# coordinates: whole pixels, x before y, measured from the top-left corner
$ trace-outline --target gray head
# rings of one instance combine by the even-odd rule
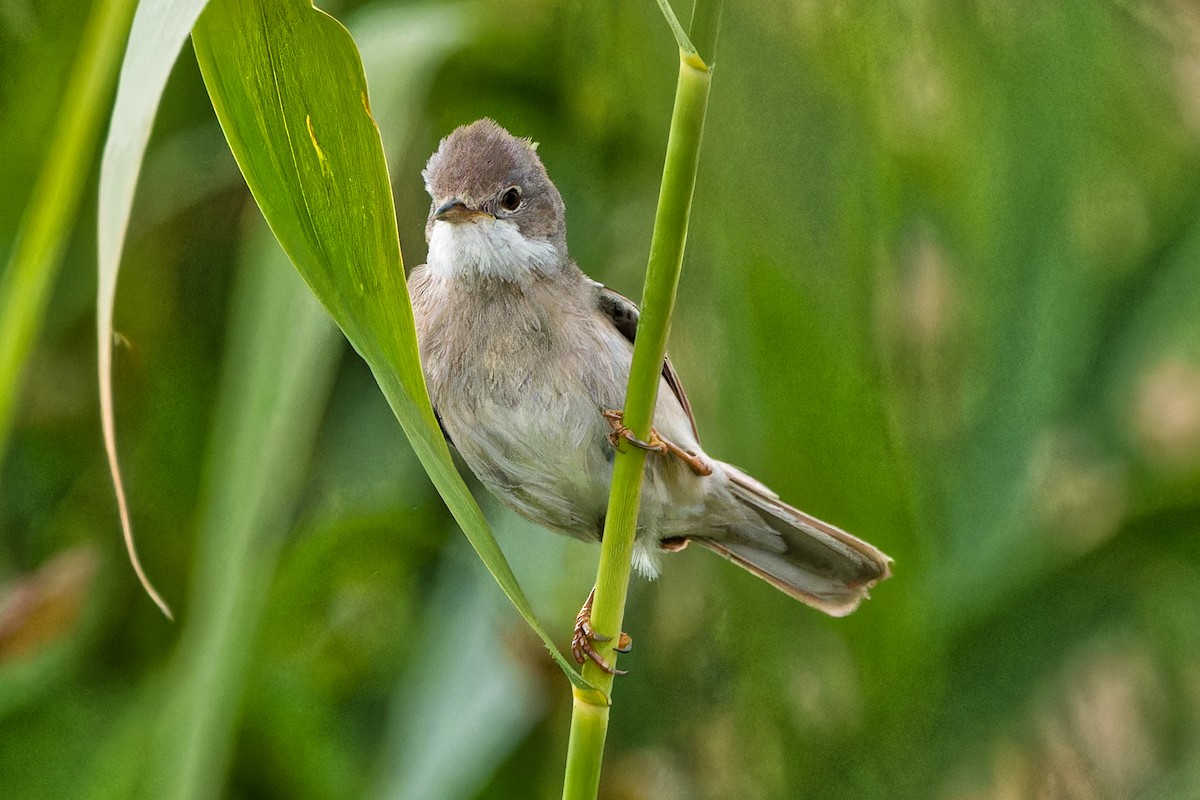
[[[460,127],[443,139],[423,171],[425,186],[433,201],[426,227],[430,270],[456,277],[480,276],[523,282],[556,271],[568,261],[565,232],[565,215],[563,202],[536,153],[536,145],[526,139],[517,139],[489,118]]]

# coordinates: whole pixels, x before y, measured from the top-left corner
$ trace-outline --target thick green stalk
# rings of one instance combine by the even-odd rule
[[[44,164],[34,187],[11,256],[0,280],[0,456],[5,449],[20,388],[22,370],[37,338],[47,304],[60,267],[63,250],[88,176],[102,121],[136,4],[135,0],[99,0],[94,4],[62,101]]]
[[[625,407],[624,421],[637,438],[648,439],[660,381],[670,323],[683,255],[711,73],[695,55],[681,58],[679,79],[660,196]],[[638,511],[646,450],[626,448],[616,458],[592,617],[593,627],[603,635],[617,635],[622,621],[624,599],[630,571],[634,530]],[[612,685],[612,676],[589,664],[604,689]]]
[[[639,439],[649,438],[685,245],[711,76],[708,66],[675,27],[680,43],[680,70],[631,371],[624,410],[624,422]],[[613,647],[622,626],[646,455],[644,450],[626,447],[616,455],[592,612],[592,629],[610,640],[598,644],[599,653],[612,665],[617,661]],[[597,795],[610,707],[575,689],[563,800],[590,800]],[[695,20],[704,20],[706,42],[714,43],[720,0],[707,4],[700,0]],[[589,661],[582,670],[585,678],[611,698],[613,677]],[[715,6],[700,12],[700,5]],[[669,5],[663,9],[671,20]]]

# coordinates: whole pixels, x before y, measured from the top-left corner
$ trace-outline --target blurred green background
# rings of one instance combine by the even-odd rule
[[[877,544],[896,559],[895,575],[850,619],[827,620],[711,555],[691,549],[668,559],[662,579],[634,585],[625,625],[636,645],[617,686],[601,793],[604,798],[1200,798],[1200,9],[1185,0],[958,1],[726,3],[697,196],[671,344],[708,451],[748,469],[792,502]],[[18,401],[0,468],[0,797],[557,798],[570,712],[569,687],[466,545],[422,473],[365,366],[328,327],[270,241],[216,124],[189,46],[172,74],[143,171],[117,297],[115,375],[118,439],[143,561],[179,617],[168,624],[138,587],[124,555],[99,433],[95,368],[95,163],[63,247],[62,270],[21,380],[0,388]],[[640,293],[677,66],[673,40],[654,3],[325,3],[358,37],[391,162],[402,246],[409,267],[424,260],[422,163],[451,128],[485,115],[532,139],[567,202],[571,253],[589,274],[634,298]],[[87,15],[80,0],[0,0],[0,256],[7,260],[50,138]],[[494,527],[541,616],[565,647],[599,550],[543,532],[485,499]]]

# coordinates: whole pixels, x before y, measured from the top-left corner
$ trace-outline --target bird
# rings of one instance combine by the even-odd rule
[[[530,139],[518,138],[487,117],[457,128],[442,139],[421,173],[431,202],[425,230],[429,256],[408,277],[420,356],[429,393],[443,433],[481,484],[510,508],[542,528],[597,543],[603,532],[615,451],[623,442],[649,449],[632,556],[634,569],[648,579],[659,574],[661,553],[678,551],[692,541],[743,567],[794,598],[833,617],[854,611],[871,588],[890,575],[891,559],[872,545],[783,502],[775,492],[737,467],[709,457],[701,447],[691,407],[669,357],[664,363],[649,442],[636,439],[621,420],[640,310],[633,302],[588,277],[568,254],[564,203]],[[594,587],[576,622],[571,651],[579,664],[589,658],[607,672],[620,672],[599,655],[594,642],[607,640],[589,627]]]

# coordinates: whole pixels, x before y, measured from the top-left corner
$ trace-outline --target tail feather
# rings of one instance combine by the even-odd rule
[[[727,537],[695,539],[701,544],[760,577],[796,599],[833,616],[844,616],[855,610],[874,585],[890,576],[891,559],[872,545],[782,502],[777,495],[761,483],[734,467],[723,464],[733,496],[750,515],[752,530],[733,528]]]

